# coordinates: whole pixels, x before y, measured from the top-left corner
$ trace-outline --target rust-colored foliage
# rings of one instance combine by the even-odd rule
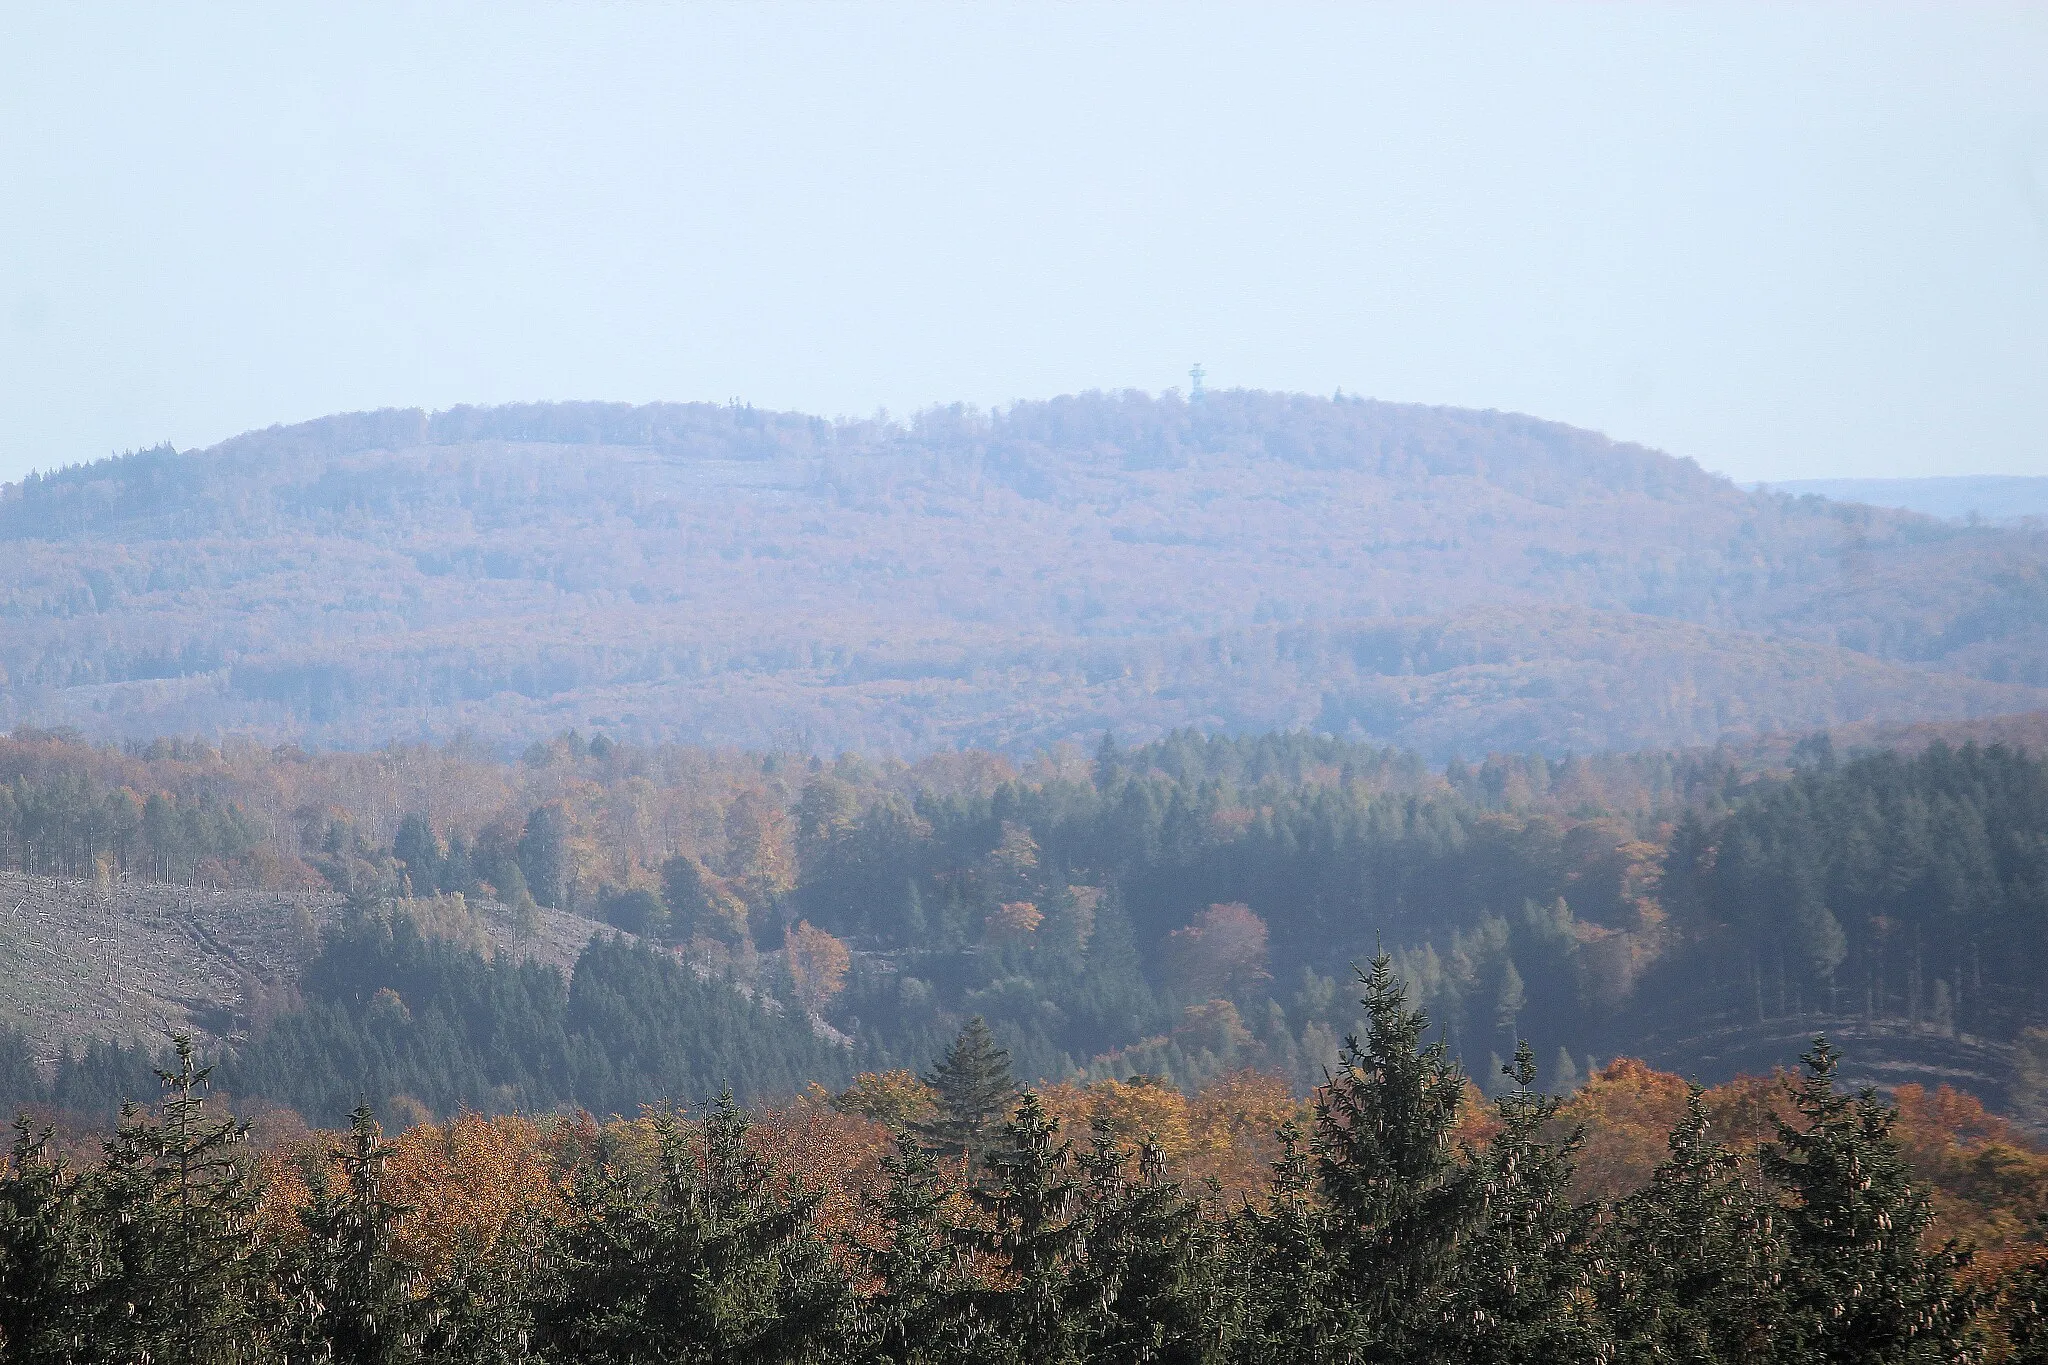
[[[1484,1095],[1468,1076],[1464,1083],[1463,1095],[1459,1110],[1458,1121],[1452,1132],[1453,1141],[1475,1151],[1484,1149],[1503,1127],[1493,1106],[1488,1103]]]
[[[930,1118],[936,1107],[936,1093],[909,1070],[896,1069],[882,1072],[864,1072],[857,1076],[853,1084],[833,1099],[835,1107],[894,1128],[905,1128]]]
[[[880,1160],[890,1151],[894,1138],[885,1123],[835,1107],[831,1096],[815,1085],[810,1092],[786,1104],[756,1111],[747,1135],[751,1144],[778,1173],[792,1180],[799,1189],[823,1193],[817,1212],[818,1228],[831,1242],[840,1243],[860,1236],[860,1226],[885,1183]]]
[[[1597,1071],[1562,1108],[1553,1127],[1561,1132],[1583,1126],[1586,1139],[1574,1174],[1573,1193],[1580,1199],[1615,1200],[1646,1184],[1651,1172],[1668,1156],[1667,1136],[1685,1112],[1687,1086],[1678,1076],[1655,1070],[1636,1058],[1619,1058]]]
[[[813,1014],[821,1011],[842,991],[850,963],[849,951],[843,941],[805,921],[800,921],[785,933],[787,965],[799,1001]]]
[[[440,1274],[459,1256],[488,1255],[535,1220],[557,1220],[565,1209],[565,1183],[560,1158],[566,1121],[466,1114],[444,1124],[421,1124],[398,1135],[387,1172],[389,1197],[408,1209],[399,1222],[395,1243],[399,1254],[428,1273]]]
[[[1246,1069],[1223,1074],[1192,1097],[1187,1111],[1192,1149],[1183,1167],[1190,1178],[1215,1181],[1232,1200],[1263,1198],[1270,1179],[1270,1166],[1281,1155],[1277,1132],[1286,1122],[1304,1123],[1309,1109],[1282,1076]]]
[[[2025,1242],[2048,1212],[2048,1153],[2005,1120],[1987,1112],[1979,1100],[1945,1085],[1931,1092],[1918,1084],[1899,1085],[1891,1097],[1900,1114],[1894,1132],[1917,1177],[1928,1185],[1936,1214],[1936,1240],[1954,1236],[1977,1247],[1987,1269],[1999,1269],[2017,1259],[2036,1259],[2043,1249]]]
[[[1048,1117],[1059,1125],[1063,1137],[1072,1140],[1088,1133],[1094,1106],[1095,1088],[1070,1082],[1054,1082],[1032,1087]]]
[[[1790,1111],[1786,1098],[1790,1074],[1781,1068],[1768,1076],[1741,1076],[1706,1090],[1704,1095],[1713,1137],[1723,1145],[1739,1152],[1747,1152],[1776,1137],[1774,1113]]]
[[[1245,1069],[1224,1074],[1191,1096],[1153,1077],[1137,1076],[1125,1081],[1103,1080],[1086,1086],[1055,1082],[1034,1089],[1047,1115],[1059,1122],[1064,1139],[1085,1143],[1098,1122],[1124,1145],[1133,1149],[1149,1142],[1158,1148],[1173,1176],[1195,1187],[1214,1181],[1231,1201],[1262,1198],[1270,1178],[1270,1164],[1280,1155],[1276,1133],[1284,1122],[1304,1120],[1308,1107],[1295,1096],[1286,1077]]]
[[[1193,1148],[1189,1101],[1178,1089],[1152,1078],[1141,1077],[1125,1083],[1107,1079],[1092,1087],[1091,1122],[1101,1125],[1124,1145],[1134,1147],[1149,1142],[1171,1162],[1187,1157]]]
[[[986,928],[990,937],[998,942],[1015,943],[1027,940],[1037,929],[1043,920],[1043,914],[1035,903],[1028,901],[1003,902],[986,916]]]

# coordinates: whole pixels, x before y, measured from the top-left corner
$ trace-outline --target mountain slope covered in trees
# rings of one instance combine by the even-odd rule
[[[1234,391],[1192,405],[1172,395],[1088,394],[983,413],[940,408],[909,420],[838,422],[736,406],[575,404],[358,414],[251,433],[199,452],[164,448],[30,478],[0,492],[0,723],[67,724],[103,736],[237,732],[344,747],[458,733],[521,743],[574,726],[626,739],[918,752],[971,745],[1022,751],[1097,733],[1305,728],[1447,754],[1661,746],[1844,724],[1958,719],[2048,706],[2048,529],[1953,525],[1901,512],[1742,490],[1688,462],[1524,416]]]
[[[214,1001],[217,1036],[239,1038],[236,1084],[335,1123],[360,1093],[449,1107],[630,1106],[725,1080],[755,1092],[923,1062],[972,1017],[985,1019],[1027,1078],[1163,1076],[1190,1087],[1248,1065],[1312,1087],[1357,1021],[1346,965],[1387,949],[1454,1055],[1484,1081],[1528,1038],[1558,1089],[1620,1054],[1715,1079],[1789,1063],[1818,1031],[1850,1041],[1855,1080],[1961,1084],[2001,1109],[2048,1122],[2048,958],[2048,763],[2000,743],[1841,755],[1823,735],[1794,746],[1790,767],[1728,749],[1550,760],[1537,753],[1431,768],[1415,753],[1303,734],[1217,739],[1182,731],[1150,746],[1049,751],[1022,768],[988,752],[894,761],[638,748],[566,733],[509,764],[462,745],[319,754],[249,745],[93,747],[46,735],[0,739],[0,864],[74,877],[82,943],[113,931],[124,984],[137,952],[122,924],[85,914],[101,888],[161,877],[271,888],[243,899],[245,941],[288,937],[293,906],[317,889],[344,905],[290,968],[251,960],[237,992]],[[516,967],[526,929],[484,933],[477,906],[496,924],[582,923],[589,935],[547,966]],[[0,997],[0,1021],[55,1047],[52,1017]],[[133,1036],[73,1008],[71,1040]],[[0,951],[41,943],[19,919],[0,919]],[[614,930],[663,955],[606,945]]]

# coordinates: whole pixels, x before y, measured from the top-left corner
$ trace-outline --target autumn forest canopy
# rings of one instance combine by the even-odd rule
[[[972,1019],[922,1077],[894,1070],[748,1113],[727,1093],[695,1112],[655,1105],[636,1118],[463,1116],[387,1138],[365,1104],[342,1133],[312,1133],[269,1114],[260,1135],[209,1103],[210,1071],[183,1037],[158,1072],[159,1103],[128,1109],[98,1149],[69,1154],[24,1119],[0,1181],[0,1349],[10,1361],[311,1361],[1208,1362],[1949,1361],[2033,1359],[2048,1329],[2041,1302],[2048,1266],[2011,1236],[2017,1200],[2039,1215],[2048,1159],[1962,1096],[1901,1086],[1896,1105],[1839,1091],[1837,1052],[1816,1040],[1799,1075],[1704,1090],[1629,1063],[1612,1065],[1568,1100],[1541,1092],[1529,1048],[1519,1047],[1491,1104],[1480,1099],[1382,954],[1359,976],[1365,1022],[1307,1104],[1252,1072],[1225,1078],[1188,1099],[1154,1079],[1017,1089],[1005,1051]],[[1951,1234],[1964,1230],[2010,1242],[1982,1260]]]
[[[713,404],[549,404],[349,414],[242,435],[205,450],[155,449],[23,479],[0,493],[0,725],[72,726],[97,739],[222,733],[345,748],[471,733],[515,748],[570,728],[632,742],[919,753],[977,746],[1020,755],[1101,735],[1306,729],[1448,757],[1713,744],[1729,737],[2008,714],[2048,707],[2048,529],[1964,524],[1844,502],[1742,490],[1686,460],[1518,414],[1231,390],[1196,402],[1124,391],[852,421]]]
[[[1517,415],[1234,391],[1191,400],[1122,393],[841,422],[733,405],[558,405],[355,414],[31,476],[0,499],[0,1111],[23,1115],[0,1177],[0,1361],[1761,1362],[2048,1361],[2048,534],[1740,489],[1686,461]]]
[[[1845,1041],[1857,1079],[1958,1082],[2007,1113],[2047,1113],[2048,1006],[2040,944],[2048,897],[2048,764],[2004,743],[1840,753],[1822,736],[1775,757],[1719,750],[1549,760],[1537,754],[1434,769],[1411,752],[1299,734],[1233,739],[1179,733],[1151,745],[1056,749],[1025,765],[971,751],[904,762],[628,746],[569,732],[506,761],[463,743],[350,754],[159,741],[122,748],[22,732],[0,743],[0,861],[27,895],[46,876],[73,880],[108,931],[151,932],[162,914],[141,899],[162,883],[209,887],[238,976],[188,1026],[234,1042],[221,1084],[335,1125],[363,1098],[435,1114],[586,1108],[601,1115],[731,1087],[745,1101],[925,1063],[972,1017],[986,1020],[1026,1081],[1162,1076],[1185,1088],[1249,1066],[1308,1093],[1359,1021],[1348,966],[1387,950],[1451,1054],[1487,1089],[1524,1038],[1560,1094],[1620,1054],[1715,1081],[1788,1063],[1819,1030]],[[150,1051],[106,1022],[146,974],[109,961],[96,976],[11,987],[22,1098],[102,1114],[149,1088]],[[15,954],[80,952],[43,915],[14,917],[2,939]]]

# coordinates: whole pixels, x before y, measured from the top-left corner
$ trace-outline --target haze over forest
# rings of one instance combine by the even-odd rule
[[[11,13],[0,62],[0,933],[0,1365],[1582,1365],[2048,1365],[2048,199],[2048,9],[1980,7],[560,4],[178,7],[117,2]]]
[[[0,490],[0,725],[70,726],[93,738],[229,732],[332,748],[470,734],[515,747],[572,727],[622,740],[915,754],[970,745],[1022,753],[1062,740],[1304,728],[1447,756],[1684,746],[1850,724],[1952,720],[2048,708],[2048,527],[1953,523],[1903,511],[1740,488],[1690,462],[1529,416],[1231,390],[1191,403],[1177,394],[1089,393],[995,410],[932,409],[905,420],[837,421],[743,406],[559,404],[349,414],[251,433],[200,451],[163,447],[26,479]]]
[[[56,1342],[55,1359],[295,1360],[290,1342],[376,1341],[389,1360],[1075,1361],[1134,1358],[1122,1341],[1177,1342],[1167,1359],[1293,1363],[1303,1323],[1341,1343],[1405,1340],[1373,1274],[1323,1293],[1386,1197],[1426,1197],[1444,1244],[1427,1349],[1315,1358],[1665,1361],[1649,1291],[1712,1209],[1741,1225],[1716,1263],[1760,1286],[1697,1296],[1746,1361],[1750,1340],[1901,1341],[1928,1360],[2048,1338],[2029,1230],[2048,1214],[2048,1000],[2040,928],[2048,898],[2048,528],[1739,488],[1685,460],[1516,414],[1231,390],[1193,399],[1119,392],[850,423],[734,405],[555,405],[354,414],[61,470],[0,489],[0,1104],[24,1118],[1,1188],[0,1291],[0,1363]],[[1795,1220],[1867,1195],[1873,1302],[1900,1325],[1838,1328],[1843,1236]],[[193,1225],[210,1229],[205,1346],[170,1309]],[[1999,1297],[1978,1299],[1950,1237],[1984,1247]],[[1800,1090],[1774,1074],[1812,1045]]]

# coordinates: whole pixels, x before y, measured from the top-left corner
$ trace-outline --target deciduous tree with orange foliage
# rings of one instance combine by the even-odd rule
[[[845,943],[804,920],[785,931],[786,964],[799,1002],[811,1014],[819,1014],[843,989],[851,958]]]

